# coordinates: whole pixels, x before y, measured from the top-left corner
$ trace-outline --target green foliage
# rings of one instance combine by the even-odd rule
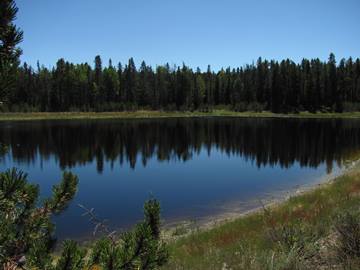
[[[21,53],[21,49],[17,48],[16,45],[20,43],[23,38],[23,32],[16,27],[12,22],[16,19],[16,15],[18,11],[14,0],[4,0],[0,2],[0,41],[1,39],[0,47],[0,54],[2,59],[6,59],[14,62],[18,61],[18,59]]]
[[[78,178],[70,172],[64,172],[63,174],[62,181],[57,185],[53,186],[53,196],[51,199],[47,201],[47,205],[53,213],[59,213],[66,209],[68,205],[68,203],[73,197],[76,192],[78,183]]]
[[[25,257],[27,265],[42,268],[50,262],[49,253],[53,246],[55,241],[53,237],[54,226],[50,219],[52,215],[65,209],[69,202],[74,196],[76,192],[77,182],[77,177],[69,173],[65,172],[59,185],[53,188],[53,195],[43,205],[39,205],[38,197],[39,195],[39,190],[38,186],[27,182],[27,174],[14,168],[6,171],[0,174],[0,255],[0,264],[12,261],[16,263]]]
[[[144,221],[138,224],[131,230],[120,235],[119,239],[115,239],[113,236],[109,236],[97,241],[92,249],[89,264],[92,265],[100,265],[105,270],[130,269],[154,269],[166,263],[169,256],[166,245],[161,241],[159,236],[160,230],[160,207],[159,202],[154,199],[149,199],[144,206]]]
[[[83,270],[85,265],[85,259],[86,251],[83,249],[79,248],[78,244],[76,242],[71,240],[68,240],[63,243],[63,248],[62,253],[59,260],[56,264],[54,270]]]
[[[160,203],[155,199],[153,198],[149,200],[144,204],[144,210],[145,220],[146,224],[150,227],[152,236],[153,238],[158,239],[160,236]]]
[[[17,72],[17,67],[19,63],[19,57],[21,54],[21,49],[16,46],[22,41],[23,37],[23,32],[15,26],[13,22],[16,18],[16,16],[18,9],[15,4],[15,0],[4,0],[0,2],[0,102],[7,102],[12,94],[12,92],[16,86],[15,84]]]
[[[166,245],[160,240],[160,204],[153,197],[144,204],[144,221],[139,223],[131,230],[115,237],[114,233],[107,234],[103,239],[96,241],[93,248],[89,251],[90,255],[89,260],[86,256],[88,251],[79,247],[75,241],[64,241],[61,255],[55,264],[51,251],[55,243],[54,234],[54,225],[51,221],[52,215],[59,214],[64,211],[76,193],[78,182],[78,178],[70,172],[64,172],[62,179],[59,184],[53,187],[53,195],[40,206],[38,201],[39,191],[38,186],[27,183],[27,174],[14,168],[0,174],[0,266],[9,263],[20,266],[32,267],[38,269],[71,270],[82,270],[86,266],[100,266],[108,270],[131,269],[154,269],[166,263],[169,257]]]
[[[15,111],[130,111],[148,108],[155,110],[199,111],[208,112],[215,106],[226,106],[236,111],[252,111],[259,112],[265,110],[277,113],[296,113],[300,111],[307,111],[315,113],[319,111],[337,112],[350,111],[358,111],[360,102],[360,58],[354,61],[342,59],[337,66],[333,54],[328,62],[322,62],[318,59],[303,60],[299,65],[288,59],[280,61],[270,61],[259,59],[256,65],[247,65],[241,68],[221,70],[216,73],[209,69],[205,72],[195,71],[186,65],[170,68],[169,65],[159,66],[154,70],[143,61],[138,70],[132,57],[124,68],[119,64],[117,68],[112,65],[111,60],[108,66],[103,67],[100,56],[96,56],[94,69],[86,64],[74,64],[61,59],[57,62],[56,67],[52,70],[39,66],[37,71],[26,65],[18,69],[16,91],[9,105],[1,109]]]

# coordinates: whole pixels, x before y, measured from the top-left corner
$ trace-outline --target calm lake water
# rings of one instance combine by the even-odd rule
[[[113,228],[127,228],[142,218],[142,204],[152,193],[162,203],[162,216],[166,222],[191,219],[199,220],[222,213],[234,211],[243,211],[255,205],[261,200],[265,200],[289,190],[293,190],[298,187],[317,183],[329,173],[337,171],[347,159],[360,151],[360,120],[252,119],[226,118],[193,118],[187,119],[110,120],[6,122],[0,123],[0,142],[10,146],[10,151],[0,157],[0,170],[16,166],[29,173],[29,180],[40,185],[43,198],[50,194],[52,185],[57,183],[61,176],[63,170],[69,170],[77,174],[80,180],[78,194],[64,214],[56,218],[57,234],[60,239],[69,237],[81,239],[91,237],[92,227],[85,217],[80,216],[84,212],[76,205],[80,203],[90,208],[94,208],[99,217],[108,219]]]

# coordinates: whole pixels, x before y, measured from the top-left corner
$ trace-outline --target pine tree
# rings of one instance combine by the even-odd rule
[[[136,101],[137,88],[138,84],[137,79],[137,72],[135,64],[133,58],[129,58],[128,65],[125,66],[124,73],[124,80],[125,78],[124,87],[125,101],[128,103],[133,105]]]
[[[214,85],[213,74],[211,70],[211,66],[209,65],[208,65],[206,74],[205,78],[206,88],[206,102],[209,107],[212,107],[214,104]]]
[[[256,81],[255,79],[256,87],[256,97],[258,102],[263,103],[265,100],[265,71],[263,62],[261,57],[259,57],[257,61],[256,74]]]
[[[152,72],[151,73],[151,68],[146,65],[145,61],[142,61],[139,72],[139,76],[137,92],[136,96],[137,96],[138,105],[142,107],[146,106],[150,103],[156,104],[156,102],[149,101],[151,94],[150,79],[149,77]]]
[[[53,235],[54,231],[54,225],[51,219],[53,215],[59,214],[67,208],[68,204],[74,196],[77,190],[78,178],[70,172],[64,172],[62,179],[59,184],[54,186],[52,197],[48,198],[42,205],[39,205],[39,190],[38,186],[27,182],[27,174],[14,168],[6,171],[0,174],[0,265],[11,264],[20,266],[25,264],[30,267],[37,267],[41,269],[46,269],[51,264],[50,252],[55,242]]]
[[[151,199],[144,203],[144,221],[139,223],[131,230],[121,235],[119,240],[112,235],[107,236],[96,242],[91,252],[89,264],[91,266],[97,265],[102,267],[102,269],[107,270],[132,269],[140,269],[145,270],[156,269],[167,262],[169,256],[166,245],[160,240],[160,205],[156,199]]]
[[[271,83],[272,81],[271,88],[271,95],[270,93],[271,98],[270,102],[271,106],[271,111],[276,113],[280,112],[281,108],[281,87],[279,69],[279,65],[276,61],[271,61]]]
[[[95,83],[99,86],[101,85],[102,81],[102,61],[100,55],[97,55],[95,58],[94,62],[95,64],[95,76],[94,80],[95,78]]]
[[[334,109],[338,110],[339,109],[339,103],[338,99],[341,98],[338,96],[337,79],[336,62],[334,53],[330,53],[327,65],[327,72],[328,88],[329,86],[328,93],[328,105]]]
[[[17,269],[74,270],[91,269],[96,265],[109,270],[134,269],[153,270],[167,262],[169,256],[167,248],[160,238],[160,203],[152,197],[144,205],[144,220],[136,225],[133,229],[118,235],[114,232],[110,232],[108,228],[100,220],[96,225],[96,230],[105,234],[103,238],[95,242],[93,247],[89,249],[81,248],[76,242],[69,240],[64,242],[61,255],[55,264],[52,252],[55,243],[54,232],[53,215],[58,215],[65,210],[77,191],[78,178],[70,172],[64,172],[62,179],[59,184],[53,187],[53,194],[40,205],[39,200],[39,186],[27,182],[27,174],[14,168],[0,174],[0,265],[7,269]],[[88,210],[82,206],[93,222],[97,223],[97,219],[92,210]]]
[[[53,72],[53,88],[51,94],[51,106],[52,110],[57,111],[59,111],[63,109],[64,103],[64,95],[65,97],[67,91],[66,86],[66,64],[63,58],[62,58],[58,60],[56,64],[56,68]]]
[[[72,240],[66,240],[63,244],[63,249],[60,258],[56,264],[54,268],[54,270],[83,270],[85,265],[85,261],[84,259],[86,255],[86,250],[82,248],[80,248],[76,242]]]
[[[195,105],[196,109],[197,109],[202,106],[205,100],[206,91],[206,87],[205,82],[201,73],[200,70],[197,72],[195,86],[196,91],[195,100]]]
[[[16,18],[16,16],[18,9],[15,4],[15,0],[2,0],[0,3],[0,102],[8,102],[15,87],[17,68],[19,64],[19,58],[22,52],[20,48],[16,46],[22,41],[23,37],[23,33],[20,29],[15,26],[13,22]]]
[[[117,99],[119,94],[120,84],[118,77],[118,75],[115,69],[112,65],[111,60],[109,62],[109,66],[103,70],[103,85],[102,102],[109,103],[114,103]]]

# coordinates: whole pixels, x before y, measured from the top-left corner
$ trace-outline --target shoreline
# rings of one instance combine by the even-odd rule
[[[269,209],[275,208],[287,202],[290,198],[300,196],[333,183],[337,178],[352,172],[357,165],[360,164],[360,159],[351,161],[351,160],[344,161],[343,167],[329,174],[325,174],[319,177],[314,178],[314,180],[309,183],[297,185],[288,189],[281,189],[273,193],[269,193],[267,197],[258,200],[254,199],[244,203],[245,207],[231,206],[232,203],[223,205],[220,206],[227,210],[224,210],[212,215],[209,215],[198,218],[187,218],[177,217],[171,218],[167,221],[162,219],[162,235],[164,240],[176,241],[181,238],[186,237],[195,232],[205,232],[241,219],[245,218],[254,214],[261,214],[264,208]],[[83,246],[88,246],[101,237],[101,235],[95,236],[87,234],[82,236],[74,238],[77,241]],[[123,228],[113,228],[117,231],[127,231]],[[185,230],[186,232],[177,234],[177,230]],[[55,250],[60,251],[62,247],[58,246]],[[239,205],[238,200],[234,203]],[[251,203],[257,201],[257,203]]]
[[[217,222],[212,222],[209,226],[186,231],[182,230],[164,232],[163,238],[169,246],[172,257],[169,263],[162,269],[209,269],[215,265],[219,270],[225,264],[232,268],[232,266],[243,265],[244,260],[253,262],[254,265],[267,265],[268,260],[282,262],[283,249],[278,249],[286,247],[288,236],[295,241],[294,245],[302,243],[311,250],[315,247],[320,248],[314,253],[317,258],[314,262],[313,257],[300,257],[301,263],[308,265],[326,266],[335,265],[332,250],[335,241],[336,241],[334,229],[340,218],[346,213],[359,214],[360,196],[360,158],[348,159],[344,168],[340,173],[327,178],[315,185],[302,187],[293,192],[283,200],[278,200],[242,213],[231,218],[223,219]],[[322,270],[327,268],[317,267]]]
[[[274,113],[266,111],[260,112],[238,112],[227,110],[214,110],[210,112],[204,112],[196,111],[192,112],[188,111],[183,112],[177,111],[171,112],[138,110],[140,111],[128,112],[49,112],[15,113],[0,113],[0,121],[4,122],[13,121],[53,120],[82,120],[105,119],[154,119],[167,118],[212,117],[227,117],[250,118],[279,118],[324,119],[360,119],[360,112],[328,113],[317,113],[301,112],[296,114],[292,113],[287,114],[281,113]]]
[[[343,168],[339,168],[336,172],[331,172],[315,179],[313,182],[298,186],[288,189],[280,190],[275,193],[269,194],[269,198],[259,199],[257,204],[246,203],[247,207],[243,208],[239,207],[231,209],[231,207],[227,208],[229,211],[199,218],[195,222],[189,219],[177,219],[164,224],[163,227],[163,231],[164,239],[175,241],[180,238],[189,236],[192,232],[205,232],[230,223],[240,219],[243,219],[252,215],[261,214],[264,209],[273,209],[285,204],[292,198],[304,195],[333,184],[339,177],[342,177],[356,171],[356,167],[360,164],[360,159],[348,160],[344,162]],[[178,229],[186,229],[186,233],[175,235]]]
[[[308,183],[301,185],[297,185],[289,189],[282,189],[270,194],[270,192],[267,197],[258,200],[254,199],[245,203],[245,207],[233,206],[227,204],[220,207],[224,207],[225,211],[220,211],[216,214],[204,216],[199,218],[187,218],[177,217],[171,218],[167,221],[163,219],[162,232],[163,240],[175,242],[179,239],[185,238],[193,233],[210,231],[219,227],[250,216],[262,213],[264,209],[273,209],[287,203],[291,198],[298,197],[329,185],[335,182],[337,178],[344,176],[356,170],[356,168],[360,163],[360,159],[356,159],[354,160],[346,160],[342,166],[337,170],[329,174],[325,174]],[[87,246],[102,236],[94,236],[86,235],[76,239],[82,246]],[[122,231],[124,230],[118,227],[117,231]],[[178,231],[185,231],[182,233],[178,233]],[[250,203],[257,201],[257,203]],[[239,202],[235,202],[237,205]]]

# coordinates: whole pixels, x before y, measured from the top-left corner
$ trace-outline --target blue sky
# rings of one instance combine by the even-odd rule
[[[297,62],[304,57],[309,58],[317,57],[326,60],[330,52],[334,52],[338,59],[351,56],[355,58],[360,56],[360,0],[198,0],[60,0],[16,0],[19,10],[16,24],[24,30],[24,40],[21,45],[23,52],[21,59],[35,66],[37,59],[42,64],[49,67],[54,65],[58,59],[62,57],[75,63],[86,62],[93,64],[94,55],[100,54],[105,64],[110,57],[115,64],[119,61],[126,63],[129,57],[133,57],[138,65],[142,59],[152,65],[168,63],[180,65],[184,62],[194,68],[198,66],[204,70],[209,63],[215,70],[226,66],[236,67],[255,61],[259,56],[269,59],[277,59],[290,58]]]

